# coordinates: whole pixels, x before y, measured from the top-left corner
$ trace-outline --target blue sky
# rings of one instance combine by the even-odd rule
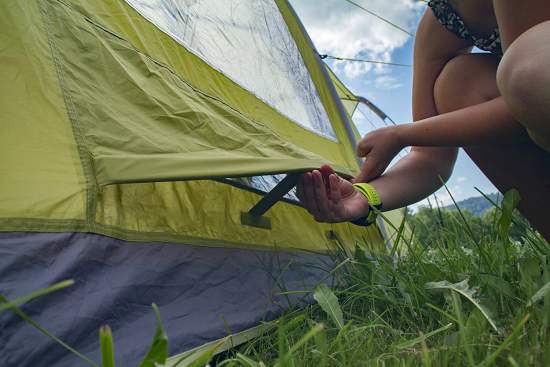
[[[361,58],[407,64],[412,64],[412,49],[414,41],[412,37],[343,0],[290,0],[320,53],[350,58]],[[371,100],[397,123],[408,123],[412,121],[411,104],[412,68],[329,60],[328,62],[341,80],[357,95],[361,95]],[[486,193],[498,191],[461,149],[452,177],[447,184],[453,196],[457,200],[479,195],[475,187]],[[425,3],[411,0],[356,0],[354,1],[414,33],[420,17],[425,9]],[[363,134],[375,126],[383,126],[382,122],[371,114],[366,109],[362,109],[370,123],[360,113],[353,117],[359,129]],[[444,188],[436,193],[438,199],[445,205],[451,203],[451,199]]]

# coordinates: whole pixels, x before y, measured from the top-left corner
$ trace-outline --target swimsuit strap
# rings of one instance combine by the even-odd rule
[[[448,0],[429,0],[428,5],[432,10],[435,16],[442,25],[459,37],[465,40],[470,41],[477,47],[483,50],[488,51],[498,56],[502,56],[501,42],[499,29],[495,28],[493,32],[488,37],[477,37],[469,32],[464,22],[453,7],[448,2]]]

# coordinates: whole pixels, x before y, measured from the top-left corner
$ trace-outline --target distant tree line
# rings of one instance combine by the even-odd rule
[[[408,221],[409,225],[414,232],[414,237],[416,242],[424,246],[429,246],[436,243],[443,245],[451,238],[462,243],[468,243],[472,238],[479,242],[484,242],[492,239],[495,235],[495,230],[499,217],[500,208],[494,207],[484,210],[482,215],[475,215],[469,210],[451,210],[447,207],[443,208],[439,207],[421,207],[416,213],[408,212]],[[513,218],[513,223],[510,229],[509,236],[514,241],[520,241],[525,235],[529,226],[527,220],[516,211]]]

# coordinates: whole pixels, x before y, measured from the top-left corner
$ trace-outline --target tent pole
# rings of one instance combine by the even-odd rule
[[[295,187],[298,182],[299,176],[300,178],[300,173],[290,173],[282,180],[266,195],[255,205],[248,211],[249,214],[255,216],[261,216],[266,213],[269,209],[294,187]]]
[[[324,80],[337,107],[339,115],[344,124],[347,136],[353,149],[355,155],[355,150],[357,146],[357,141],[353,130],[351,126],[351,122],[347,115],[343,105],[340,100],[324,64],[317,51],[303,24],[291,5],[288,0],[284,0],[306,40],[308,44],[316,55],[315,60],[321,70]],[[362,163],[362,159],[356,156],[357,164],[361,167]]]
[[[290,173],[282,180],[258,202],[247,212],[241,212],[241,224],[268,229],[272,228],[270,219],[262,216],[286,194],[295,187],[298,182],[301,173]]]

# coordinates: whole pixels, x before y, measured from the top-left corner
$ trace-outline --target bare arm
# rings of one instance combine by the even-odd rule
[[[456,148],[413,147],[410,153],[382,176],[370,181],[386,168],[388,161],[375,176],[369,177],[365,172],[372,171],[370,165],[378,160],[375,152],[369,152],[362,170],[355,180],[359,182],[370,182],[380,194],[385,209],[390,210],[415,202],[427,196],[441,186],[440,178],[447,179],[452,170],[457,152]],[[413,101],[413,116],[415,121],[437,115],[433,93],[435,81],[448,60],[459,54],[469,51],[470,45],[452,34],[439,24],[429,9],[424,15],[419,26],[416,37],[414,56]],[[298,195],[302,204],[318,221],[327,222],[345,221],[363,216],[368,212],[368,201],[352,187],[350,183],[337,177],[329,167],[323,167],[321,171],[317,170],[303,174],[298,187]],[[399,152],[400,148],[391,155],[390,160]],[[363,154],[359,145],[357,153]],[[390,145],[396,139],[388,139]]]
[[[502,97],[498,97],[488,101],[451,112],[424,119],[413,124],[401,125],[397,127],[397,135],[404,146],[418,145],[425,146],[440,146],[459,147],[477,145],[485,143],[510,143],[527,141],[528,137],[523,127],[514,119]]]
[[[419,201],[437,190],[442,184],[441,179],[446,180],[450,176],[457,154],[457,148],[427,147],[418,147],[414,146],[406,157],[402,159],[383,175],[370,182],[380,194],[385,210],[392,210]],[[413,96],[413,120],[417,121],[437,115],[433,91],[436,80],[446,63],[455,56],[469,51],[471,45],[457,37],[442,27],[428,8],[422,19],[417,30],[414,51]],[[369,181],[370,177],[359,174],[357,181]],[[369,165],[368,155],[364,164]]]

